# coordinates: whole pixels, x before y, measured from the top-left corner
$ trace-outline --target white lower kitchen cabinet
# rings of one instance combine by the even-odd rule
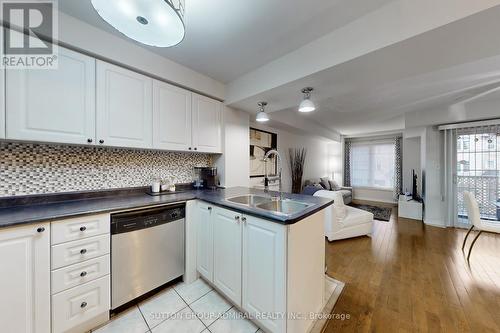
[[[196,248],[197,256],[196,264],[197,266],[197,270],[204,278],[210,282],[213,282],[213,225],[212,216],[213,206],[199,201],[196,206],[196,222],[197,244]]]
[[[86,332],[100,324],[107,321],[109,317],[110,301],[110,277],[108,275],[91,282],[86,283],[74,288],[64,291],[52,296],[52,332],[56,333],[65,332]]]
[[[325,262],[324,223],[324,211],[320,211],[293,224],[287,225],[248,215],[229,209],[214,207],[210,210],[211,205],[202,201],[198,201],[195,214],[197,233],[197,271],[237,307],[250,315],[259,327],[270,333],[306,333],[312,326],[315,320],[308,315],[320,311],[324,305]],[[293,316],[302,316],[298,320]]]
[[[109,320],[109,311],[111,304],[110,289],[110,215],[106,213],[73,218],[51,222],[51,301],[52,333],[85,332]]]
[[[273,316],[258,318],[259,314],[281,314],[286,313],[286,226],[245,215],[244,220],[242,251],[242,288],[243,292],[242,303],[242,308],[249,312],[266,329],[271,332],[285,332],[285,320],[279,317],[273,318]]]
[[[34,333],[49,333],[51,328],[50,315],[50,224],[45,222],[40,224],[8,228],[0,230],[0,260],[2,272],[0,276],[0,293],[2,301],[0,301],[0,331],[5,332]]]
[[[241,269],[242,259],[242,215],[229,210],[216,207],[213,214],[213,231],[214,265],[213,284],[227,296],[236,305],[241,306],[241,294],[242,288],[241,281],[242,273]]]

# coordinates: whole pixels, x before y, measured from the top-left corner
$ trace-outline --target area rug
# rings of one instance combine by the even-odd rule
[[[388,222],[390,221],[391,214],[392,212],[392,208],[380,207],[378,207],[370,205],[364,205],[351,203],[351,206],[360,209],[370,212],[374,215],[374,219],[377,220]]]
[[[318,315],[315,321],[308,332],[309,333],[318,333],[322,332],[326,324],[333,314],[332,314],[334,307],[340,296],[345,286],[343,282],[337,280],[330,277],[325,274],[325,304],[323,308]]]

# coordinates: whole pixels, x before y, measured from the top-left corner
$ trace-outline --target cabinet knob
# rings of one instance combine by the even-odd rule
[[[212,206],[211,208],[209,205],[208,210],[212,210]]]
[[[189,147],[188,150],[192,150],[192,147]]]
[[[87,274],[87,272],[86,271],[82,271],[80,274],[81,277],[85,277]]]
[[[235,220],[239,220],[240,218],[240,216],[235,216],[235,218],[234,216]]]
[[[197,148],[197,147],[195,147],[194,149],[196,152]]]
[[[242,217],[241,220],[244,222],[246,222],[247,218],[246,220],[246,217]]]
[[[93,139],[92,138],[88,138],[87,141],[88,143],[92,143],[93,141]]]
[[[38,229],[37,227],[37,232],[41,233],[45,231],[45,228],[43,227],[39,227]]]
[[[100,144],[103,144],[104,142],[103,138],[102,140],[101,138],[99,141]]]
[[[86,226],[82,226],[81,228],[80,226],[80,231],[82,232],[86,230]]]
[[[82,255],[86,253],[88,251],[85,249],[81,249],[80,251],[80,255],[81,253]]]
[[[81,308],[85,308],[87,306],[87,302],[82,302],[80,306]]]

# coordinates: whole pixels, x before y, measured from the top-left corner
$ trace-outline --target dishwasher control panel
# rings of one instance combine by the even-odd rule
[[[153,227],[174,221],[185,218],[185,204],[180,205],[175,205],[144,209],[114,214],[111,215],[111,234],[118,234]]]

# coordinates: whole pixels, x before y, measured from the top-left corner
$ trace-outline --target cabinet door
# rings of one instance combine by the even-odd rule
[[[93,144],[95,140],[95,59],[60,47],[59,52],[58,68],[53,70],[24,70],[10,69],[6,71],[6,112],[7,116],[6,135],[8,139],[78,144]]]
[[[155,80],[153,84],[153,147],[159,149],[188,151],[192,148],[191,139],[191,92],[159,81]]]
[[[214,285],[220,289],[229,299],[239,306],[241,306],[241,247],[242,235],[241,214],[225,209],[217,207],[214,212],[213,224],[214,250]]]
[[[0,293],[2,300],[0,304],[0,325],[2,332],[13,332],[26,333],[30,332],[43,333],[50,333],[50,223],[45,224],[8,228],[0,231],[0,259],[2,270],[0,277]]]
[[[2,68],[0,68],[0,139],[5,139],[5,70]]]
[[[212,208],[213,207],[199,201],[197,209],[197,269],[200,274],[209,281],[213,283],[213,237]]]
[[[202,152],[217,153],[221,153],[221,127],[222,103],[212,99],[193,93],[193,98],[192,127],[193,149]]]
[[[286,226],[244,215],[243,239],[242,272],[242,308],[252,314],[256,315],[260,313],[285,313],[286,307]],[[285,332],[286,326],[285,320],[279,319],[256,317],[258,322],[267,330],[272,333]]]
[[[105,62],[97,61],[97,113],[97,133],[96,137],[100,145],[138,148],[152,148],[152,79],[145,76]]]

